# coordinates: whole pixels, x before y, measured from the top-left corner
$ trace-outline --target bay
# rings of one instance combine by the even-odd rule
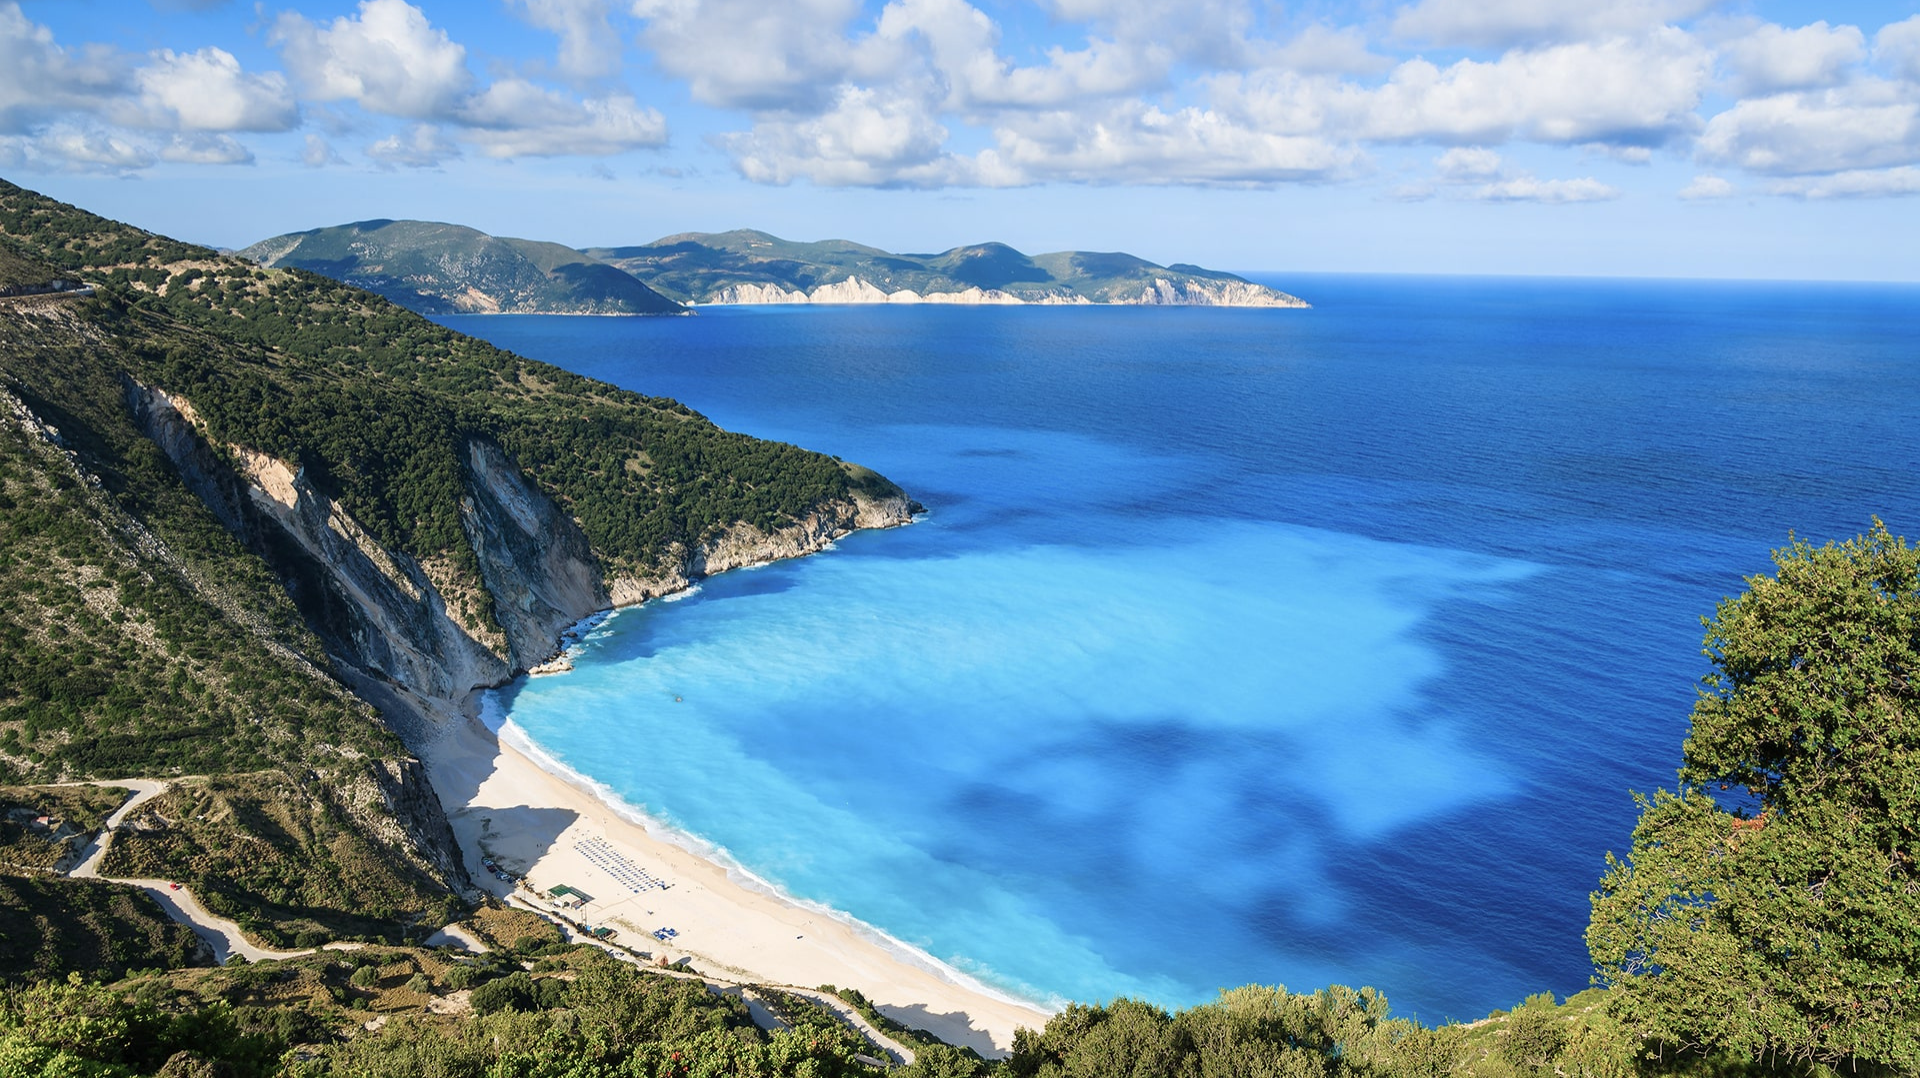
[[[1635,812],[1628,792],[1670,785],[1699,675],[1700,620],[1795,531],[1817,542],[1859,533],[1876,513],[1911,536],[1920,507],[1920,290],[1903,286],[1289,275],[1271,282],[1316,303],[1311,311],[1111,308],[711,308],[681,319],[464,317],[446,323],[528,356],[695,407],[724,426],[833,453],[883,471],[930,508],[914,527],[847,537],[828,555],[715,577],[688,598],[623,612],[594,632],[570,675],[526,682],[504,695],[508,717],[551,754],[790,895],[838,909],[1001,988],[1045,1001],[1135,995],[1186,1006],[1236,983],[1376,984],[1401,1014],[1472,1019],[1537,991],[1585,988],[1584,913],[1607,850],[1624,850]]]

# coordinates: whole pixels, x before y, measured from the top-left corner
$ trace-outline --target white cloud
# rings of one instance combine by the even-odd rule
[[[1209,186],[1243,186],[1340,179],[1365,171],[1365,157],[1357,148],[1315,135],[1281,134],[1242,123],[1219,111],[1189,107],[1172,111],[1128,101],[1093,116],[1059,113],[1010,121],[995,131],[1002,160],[1032,179],[1100,183],[1182,184]]]
[[[70,111],[93,111],[105,100],[126,92],[126,62],[120,55],[102,47],[67,49],[56,44],[51,31],[27,19],[16,2],[0,3],[0,132],[25,133],[34,125]]]
[[[430,168],[461,155],[459,147],[445,138],[437,126],[429,124],[417,124],[402,133],[397,133],[367,146],[364,151],[369,158],[382,165],[390,167]]]
[[[1505,47],[1553,42],[1584,41],[1617,34],[1635,34],[1692,17],[1714,7],[1719,0],[1422,0],[1399,11],[1393,21],[1391,31],[1397,38],[1449,46]]]
[[[156,159],[152,150],[138,142],[112,132],[77,128],[69,125],[56,125],[50,129],[24,142],[26,162],[30,167],[78,172],[124,173],[153,166]]]
[[[304,143],[300,156],[301,162],[311,168],[319,168],[344,163],[344,160],[324,137],[314,132],[309,132],[305,137]]]
[[[1378,90],[1351,89],[1343,94],[1360,114],[1361,132],[1375,139],[1497,143],[1516,137],[1551,143],[1659,144],[1690,130],[1710,72],[1711,56],[1698,42],[1680,30],[1665,29],[1640,37],[1509,52],[1492,62],[1461,60],[1443,69],[1421,58],[1400,64]]]
[[[666,121],[657,110],[640,107],[632,96],[620,95],[580,101],[521,79],[501,79],[461,108],[460,120],[470,128],[462,137],[480,146],[486,155],[496,157],[545,156],[605,156],[664,144],[667,137]]]
[[[298,109],[283,76],[278,73],[247,74],[233,55],[213,46],[191,53],[155,52],[152,62],[133,73],[141,98],[136,107],[147,125],[206,131],[285,131],[298,124]]]
[[[1498,178],[1502,172],[1502,159],[1498,153],[1482,147],[1465,148],[1448,149],[1435,159],[1436,174],[1442,181],[1452,183],[1482,182]]]
[[[633,0],[632,13],[647,22],[641,35],[662,70],[687,81],[695,101],[714,106],[806,112],[824,109],[834,102],[834,89],[851,70],[853,48],[843,31],[861,9],[860,0],[785,0],[776,4],[757,0]]]
[[[558,34],[561,40],[555,70],[564,77],[583,82],[606,78],[618,74],[622,68],[623,48],[621,36],[609,20],[610,0],[510,0],[524,10],[526,18],[535,25]]]
[[[1873,52],[1875,61],[1885,66],[1899,76],[1920,83],[1920,14],[1885,26],[1876,34]]]
[[[425,119],[445,117],[468,91],[473,79],[465,64],[466,49],[432,26],[421,11],[404,0],[361,0],[356,17],[339,17],[323,28],[294,13],[283,13],[272,25],[268,41],[279,48],[288,70],[307,96],[323,101],[352,100],[371,112]]]
[[[1765,174],[1784,175],[1833,172],[1903,165],[1920,161],[1920,109],[1910,88],[1880,80],[1872,80],[1821,92],[1783,94],[1742,101],[1710,119],[1697,144],[1697,157],[1710,164],[1730,165]]]
[[[197,133],[193,134],[175,134],[159,151],[160,159],[169,162],[195,164],[254,164],[254,154],[230,136],[221,134]]]
[[[818,117],[797,121],[770,120],[755,125],[751,131],[719,138],[719,144],[734,156],[735,166],[747,180],[783,185],[799,177],[826,186],[907,186],[936,187],[955,183],[994,182],[969,161],[943,151],[948,132],[918,100],[886,96],[875,90],[845,87],[833,109]]]
[[[1826,176],[1791,178],[1774,182],[1769,189],[1772,193],[1810,199],[1904,196],[1920,194],[1920,169],[1911,165],[1894,168],[1875,170],[1850,170]]]
[[[1395,66],[1392,59],[1372,52],[1365,34],[1356,26],[1336,28],[1322,24],[1314,24],[1284,43],[1265,50],[1260,65],[1309,74],[1344,74],[1377,75]]]
[[[1823,20],[1792,31],[1771,22],[1721,45],[1721,59],[1734,76],[1736,85],[1744,95],[1833,86],[1843,79],[1848,68],[1866,58],[1865,37],[1856,26],[1831,27]]]
[[[1471,197],[1485,201],[1560,204],[1611,200],[1620,197],[1621,191],[1592,177],[1558,180],[1539,180],[1529,175],[1488,183],[1472,190]]]
[[[1679,198],[1690,201],[1707,200],[1716,200],[1731,197],[1737,193],[1737,189],[1733,183],[1718,176],[1707,174],[1697,176],[1677,194]]]

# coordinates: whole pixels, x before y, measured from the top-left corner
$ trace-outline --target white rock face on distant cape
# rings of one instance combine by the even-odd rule
[[[1056,291],[1027,298],[1000,290],[988,290],[974,287],[958,292],[917,293],[907,288],[890,293],[861,278],[855,277],[817,287],[810,292],[784,289],[774,284],[743,283],[719,289],[703,305],[818,304],[843,305],[900,304],[1003,305],[1087,305],[1094,302],[1083,295]],[[1241,307],[1308,307],[1308,303],[1250,282],[1158,279],[1136,296],[1111,300],[1118,305],[1185,305]]]
[[[1304,301],[1250,282],[1188,279],[1177,283],[1164,279],[1156,279],[1152,287],[1144,290],[1134,299],[1116,299],[1112,302],[1139,305],[1178,305],[1244,307],[1308,307]]]

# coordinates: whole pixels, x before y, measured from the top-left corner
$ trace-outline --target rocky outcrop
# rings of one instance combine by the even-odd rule
[[[421,872],[459,892],[472,886],[457,855],[460,848],[423,764],[415,758],[370,761],[366,771],[338,788],[341,809],[364,831],[398,853]]]
[[[496,445],[480,439],[469,441],[467,461],[468,493],[461,505],[463,525],[479,561],[482,578],[492,598],[492,613],[505,632],[509,664],[516,670],[529,669],[554,655],[564,629],[586,616],[610,605],[611,599],[603,583],[598,561],[580,527],[543,494],[534,488]]]
[[[851,531],[910,523],[913,505],[905,496],[875,498],[862,494],[820,505],[803,519],[768,533],[742,523],[694,547],[671,551],[666,569],[647,575],[624,573],[608,579],[578,524],[529,481],[498,446],[478,437],[467,444],[461,521],[479,563],[478,585],[449,566],[427,565],[380,545],[356,520],[290,464],[251,449],[213,444],[190,402],[154,388],[129,383],[128,403],[143,430],[166,453],[185,482],[230,530],[280,573],[290,593],[345,667],[340,672],[355,690],[390,716],[405,737],[420,734],[438,716],[454,715],[472,690],[499,684],[556,656],[565,629],[596,612],[683,590],[705,576],[744,566],[817,552]]]
[[[608,590],[614,606],[625,606],[684,590],[701,579],[727,570],[820,552],[837,539],[857,530],[892,527],[911,523],[914,504],[903,495],[877,499],[856,492],[850,499],[825,503],[803,519],[769,533],[741,523],[692,550],[679,548],[673,566],[650,576],[619,574],[608,581]]]
[[[1296,297],[1245,281],[1186,279],[1175,281],[1159,278],[1133,298],[1115,297],[1108,301],[1116,304],[1245,307],[1305,308],[1310,305]]]
[[[173,462],[183,481],[231,531],[279,572],[290,594],[334,654],[361,673],[423,703],[460,700],[474,685],[499,683],[511,673],[511,665],[449,614],[443,596],[420,565],[407,555],[385,549],[348,513],[311,484],[302,471],[265,453],[209,443],[190,403],[156,389],[133,384],[127,393],[137,422]]]
[[[1172,305],[1242,307],[1305,308],[1310,305],[1293,296],[1246,281],[1185,278],[1156,280],[1136,293],[1117,293],[1096,300],[1082,294],[1058,289],[1018,293],[973,287],[957,292],[944,291],[921,293],[906,289],[888,292],[857,276],[818,287],[810,292],[784,289],[774,283],[743,283],[718,289],[704,302],[709,305],[875,305],[947,304],[952,305],[1086,305],[1098,302],[1119,305]]]

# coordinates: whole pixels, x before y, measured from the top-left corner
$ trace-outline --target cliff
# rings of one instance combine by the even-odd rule
[[[592,612],[674,591],[724,568],[812,552],[853,529],[906,523],[914,505],[885,478],[820,453],[724,431],[680,403],[617,389],[458,335],[370,294],[302,271],[267,268],[108,221],[0,181],[0,243],[32,277],[82,280],[94,291],[53,304],[0,302],[0,531],[12,556],[0,565],[0,783],[148,777],[176,781],[141,837],[114,846],[142,875],[181,881],[257,939],[282,948],[340,936],[397,940],[444,924],[467,881],[438,799],[408,744],[433,735],[477,687],[494,685],[557,654],[561,632]]]
[[[1184,264],[1162,266],[1128,254],[1072,251],[1029,256],[1001,243],[986,243],[954,248],[938,254],[899,254],[846,241],[794,242],[750,229],[717,234],[693,233],[670,236],[647,245],[588,249],[587,254],[632,274],[662,293],[690,304],[810,303],[815,304],[941,303],[963,305],[1078,304],[1306,307],[1298,298],[1227,273]]]

